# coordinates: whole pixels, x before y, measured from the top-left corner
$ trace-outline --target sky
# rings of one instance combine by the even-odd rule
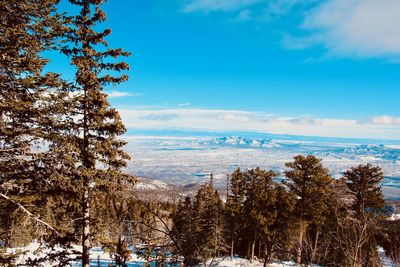
[[[101,27],[112,28],[112,33],[107,40],[112,48],[120,47],[133,53],[127,60],[131,67],[129,81],[114,88],[106,88],[111,104],[118,108],[128,129],[214,131],[243,131],[298,135],[362,138],[400,139],[400,23],[400,1],[395,0],[110,0],[103,5],[108,19]],[[49,68],[64,73],[67,77],[73,73],[60,56],[53,56]],[[64,1],[60,6],[60,10],[70,10],[69,5]]]

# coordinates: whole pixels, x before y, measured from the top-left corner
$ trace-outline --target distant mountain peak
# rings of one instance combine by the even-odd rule
[[[346,154],[361,156],[372,156],[381,158],[389,160],[398,160],[400,157],[400,150],[398,149],[387,147],[385,145],[381,144],[364,144],[362,145],[356,145],[348,147],[342,149],[342,152]]]
[[[380,153],[384,153],[393,149],[389,148],[388,149],[385,145],[381,144],[364,144],[362,145],[357,145],[344,148],[344,152],[346,153],[355,154],[366,154],[368,153],[373,154]]]
[[[237,136],[224,136],[226,137],[216,138],[211,140],[208,142],[212,145],[233,146],[249,147],[268,148],[277,148],[282,147],[282,144],[281,144],[274,140],[268,139],[256,139],[248,138]]]

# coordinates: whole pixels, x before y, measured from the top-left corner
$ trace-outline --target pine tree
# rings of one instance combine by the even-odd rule
[[[360,215],[365,212],[372,211],[376,209],[380,209],[384,207],[384,196],[382,192],[381,188],[379,184],[384,178],[383,173],[380,167],[374,167],[370,164],[365,165],[360,165],[356,167],[351,168],[351,170],[345,172],[343,177],[347,179],[347,185],[350,191],[354,197],[353,209]]]
[[[59,154],[63,167],[60,171],[67,179],[66,183],[70,184],[71,188],[80,199],[80,207],[82,220],[80,220],[81,231],[81,239],[83,248],[82,257],[82,267],[89,267],[89,252],[91,245],[90,239],[93,234],[90,227],[91,223],[90,204],[100,192],[118,189],[127,177],[122,176],[121,169],[126,166],[126,160],[130,158],[122,149],[126,142],[117,138],[126,131],[117,110],[109,106],[106,95],[103,91],[106,86],[126,81],[128,77],[124,75],[113,77],[110,72],[118,72],[128,70],[129,66],[124,62],[114,62],[118,57],[130,55],[121,49],[109,49],[105,39],[112,31],[108,29],[97,33],[98,24],[106,20],[106,14],[99,8],[104,0],[70,0],[69,2],[79,8],[79,14],[70,17],[69,29],[67,33],[68,41],[61,51],[68,56],[76,69],[73,91],[69,104],[69,114],[66,114],[64,124],[59,127],[58,135],[54,137],[52,149]],[[101,45],[106,49],[100,50]]]
[[[171,215],[172,221],[172,227],[171,234],[173,239],[174,239],[176,251],[178,253],[184,258],[184,265],[191,266],[195,266],[200,263],[202,259],[200,258],[197,242],[197,224],[196,219],[194,215],[194,209],[193,204],[190,198],[186,197],[184,201],[179,203],[176,211]]]
[[[343,266],[352,266],[351,262],[352,254],[356,246],[353,238],[348,238],[353,234],[350,228],[351,228],[352,220],[350,214],[350,203],[351,197],[347,188],[345,179],[338,179],[333,181],[332,190],[328,197],[329,201],[329,208],[321,230],[319,250],[318,253],[319,257],[315,259],[317,264],[324,266],[338,265]]]
[[[272,207],[269,211],[274,210],[276,214],[273,220],[269,223],[268,228],[268,234],[265,241],[265,256],[264,267],[267,263],[271,262],[272,258],[275,254],[280,259],[286,259],[289,243],[292,227],[293,229],[293,217],[292,213],[294,209],[295,203],[295,198],[293,194],[285,189],[285,187],[279,184],[275,184],[273,193],[275,196],[275,200]]]
[[[237,170],[228,176],[228,178],[230,181],[230,185],[228,189],[227,199],[225,207],[225,220],[227,225],[228,231],[228,236],[230,244],[230,253],[232,259],[235,252],[235,246],[239,238],[240,230],[243,229],[244,225],[245,216],[243,207],[246,197],[246,183],[243,174],[239,168]]]
[[[218,193],[214,187],[213,176],[211,173],[210,183],[202,185],[196,194],[193,207],[194,209],[194,217],[197,223],[196,230],[196,244],[203,262],[211,258],[217,257],[219,250],[221,246],[220,242],[222,241],[221,234],[223,226],[222,221],[223,207],[222,202]]]
[[[344,178],[347,179],[347,186],[353,198],[352,209],[355,213],[354,226],[356,228],[355,235],[355,243],[358,243],[356,260],[360,263],[368,263],[370,267],[379,265],[379,257],[376,250],[377,244],[377,239],[379,228],[380,215],[377,211],[384,207],[385,202],[383,193],[379,184],[384,178],[383,173],[380,167],[374,167],[370,164],[354,167],[344,173]]]
[[[54,231],[52,227],[39,219],[40,207],[45,199],[43,195],[49,176],[47,165],[51,160],[51,156],[44,147],[42,142],[47,140],[48,136],[46,130],[48,123],[46,116],[55,112],[50,107],[50,101],[54,100],[52,91],[62,89],[64,85],[58,74],[43,71],[49,60],[42,56],[42,52],[53,48],[56,36],[61,34],[61,17],[56,14],[56,8],[57,0],[11,0],[9,1],[1,1],[0,6],[0,159],[0,198],[2,199],[1,208],[6,207],[10,209],[7,214],[11,215],[15,210],[34,220],[38,224]],[[14,219],[8,217],[9,223]],[[25,208],[29,205],[29,209]]]
[[[275,183],[272,180],[277,174],[271,171],[266,171],[259,168],[246,171],[243,175],[246,182],[244,209],[246,216],[245,224],[250,238],[249,247],[250,255],[248,255],[251,262],[254,258],[255,252],[255,244],[258,239],[264,240],[269,238],[270,232],[270,224],[276,219],[276,211],[274,208],[274,204],[276,200],[276,196],[274,190]]]
[[[171,216],[173,225],[171,233],[177,252],[183,256],[185,265],[193,266],[201,262],[205,263],[209,259],[214,260],[219,254],[224,242],[222,232],[224,225],[223,215],[224,211],[222,201],[218,193],[214,188],[213,175],[211,175],[210,182],[201,186],[196,195],[193,202],[188,196],[184,202],[180,202],[177,209]]]
[[[328,169],[324,168],[320,161],[322,160],[310,155],[305,157],[301,155],[294,157],[294,161],[285,164],[289,170],[285,172],[285,174],[289,181],[285,183],[292,192],[296,195],[297,199],[294,211],[298,220],[299,226],[299,234],[297,248],[296,262],[301,263],[302,259],[304,236],[307,232],[308,225],[311,223],[322,223],[324,211],[328,209],[327,195],[328,196],[331,190],[331,185],[333,180],[329,173]]]

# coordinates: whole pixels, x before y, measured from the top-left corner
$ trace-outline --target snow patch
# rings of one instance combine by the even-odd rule
[[[169,185],[168,184],[158,180],[147,179],[143,178],[139,178],[137,182],[134,187],[135,189],[140,190],[162,190],[169,189]]]

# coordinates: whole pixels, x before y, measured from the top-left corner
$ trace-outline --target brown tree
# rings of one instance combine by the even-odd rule
[[[111,107],[107,100],[107,96],[103,91],[106,86],[123,82],[129,78],[125,75],[112,76],[111,72],[119,72],[129,70],[129,65],[124,62],[116,62],[117,57],[130,55],[121,49],[109,49],[105,37],[111,33],[110,29],[97,32],[98,24],[106,20],[106,15],[100,8],[104,0],[69,0],[71,4],[78,7],[80,13],[70,17],[69,31],[67,33],[67,43],[61,51],[71,59],[71,64],[76,67],[75,81],[69,101],[70,105],[69,113],[65,118],[64,127],[59,129],[59,134],[55,139],[53,149],[60,153],[61,160],[68,168],[64,170],[65,176],[76,184],[80,184],[77,191],[80,201],[81,219],[79,224],[81,228],[81,239],[83,248],[82,257],[82,267],[88,267],[90,258],[89,252],[91,245],[90,239],[93,234],[90,227],[92,220],[90,210],[90,202],[103,191],[119,190],[122,183],[127,183],[128,177],[121,174],[121,170],[126,164],[126,160],[130,158],[122,149],[126,142],[117,138],[126,131],[118,111]],[[100,50],[101,45],[106,49]]]
[[[321,162],[321,160],[311,155],[307,156],[300,155],[295,157],[293,162],[286,163],[286,167],[290,169],[284,173],[289,180],[286,184],[292,192],[296,195],[297,199],[294,212],[297,218],[299,226],[299,232],[296,256],[296,262],[301,264],[304,243],[303,245],[304,238],[307,232],[308,226],[312,223],[319,224],[323,218],[324,212],[328,208],[326,199],[331,191],[331,185],[333,180],[329,173],[328,169],[324,168]],[[316,232],[315,242],[317,242],[319,233]]]
[[[14,212],[21,213],[44,227],[56,231],[53,227],[39,218],[39,208],[44,198],[43,194],[49,177],[47,165],[51,160],[51,156],[43,142],[48,139],[47,129],[49,122],[46,116],[53,112],[56,106],[50,107],[57,97],[52,93],[57,92],[63,92],[64,82],[60,79],[58,74],[43,71],[49,60],[43,57],[42,52],[53,48],[56,37],[62,33],[61,17],[55,13],[58,0],[12,0],[0,2],[0,189],[1,209],[6,208],[7,212],[1,213],[8,216],[2,216],[2,229],[8,232],[8,241],[13,229],[9,228],[12,224]],[[24,237],[29,239],[29,234]]]

